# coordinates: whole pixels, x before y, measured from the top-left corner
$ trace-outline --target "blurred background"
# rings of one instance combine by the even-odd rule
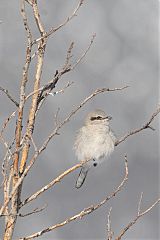
[[[60,107],[59,121],[63,120],[84,98],[97,88],[109,87],[113,88],[127,85],[131,87],[123,91],[106,93],[96,97],[85,105],[60,131],[60,135],[53,138],[28,175],[24,184],[22,195],[22,200],[49,182],[65,170],[77,163],[73,149],[73,145],[77,129],[82,126],[84,118],[88,112],[96,108],[101,108],[113,117],[112,128],[119,138],[131,130],[143,125],[149,118],[158,105],[159,96],[158,28],[158,0],[86,0],[75,18],[62,29],[50,37],[46,51],[42,80],[42,84],[47,83],[52,77],[56,70],[63,66],[68,48],[71,42],[75,42],[72,61],[74,62],[83,52],[87,47],[93,34],[96,33],[96,39],[85,59],[79,64],[75,70],[62,77],[56,87],[57,91],[66,85],[68,81],[75,82],[62,94],[48,97],[37,119],[34,133],[34,139],[39,148],[54,127],[54,115]],[[159,186],[159,135],[158,117],[152,124],[156,131],[149,129],[131,137],[117,147],[111,157],[98,168],[91,170],[83,187],[78,190],[75,187],[75,182],[80,170],[75,171],[33,202],[22,209],[22,214],[30,211],[36,207],[40,207],[47,203],[49,207],[41,213],[18,219],[14,235],[14,240],[60,222],[89,206],[97,203],[109,195],[120,182],[124,175],[124,155],[128,154],[129,168],[129,179],[124,189],[113,199],[98,210],[80,220],[71,223],[50,233],[44,235],[39,239],[107,239],[107,218],[108,210],[112,207],[111,219],[113,231],[116,237],[124,226],[136,216],[139,198],[143,190],[142,210],[146,208],[158,198]],[[0,9],[0,18],[3,22],[0,26],[0,86],[9,90],[18,102],[20,82],[25,55],[26,39],[22,19],[20,13],[20,1],[13,0],[11,1],[1,0]],[[47,30],[58,25],[71,14],[78,1],[50,0],[43,1],[38,0],[42,20]],[[127,233],[124,238],[128,240],[139,239],[159,239],[159,220],[158,205],[150,213],[139,220]],[[1,126],[10,113],[14,111],[15,107],[1,91],[0,94],[0,122]],[[14,135],[15,121],[14,118],[10,123],[5,135],[6,140],[10,141]],[[30,71],[27,92],[32,90],[36,59],[34,59]],[[39,37],[33,19],[31,10],[28,6],[29,19],[34,37]],[[5,150],[1,144],[1,161]],[[27,117],[29,103],[24,112]],[[3,228],[3,222],[1,218],[1,226]],[[26,121],[22,126],[26,127]]]

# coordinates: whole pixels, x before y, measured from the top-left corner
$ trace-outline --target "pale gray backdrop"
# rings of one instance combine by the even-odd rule
[[[73,85],[62,94],[48,98],[37,121],[34,134],[34,139],[39,147],[48,134],[54,127],[54,115],[60,106],[60,119],[64,118],[82,99],[91,93],[94,89],[104,87],[118,87],[130,84],[130,88],[122,92],[107,93],[96,97],[82,109],[78,113],[60,132],[61,134],[53,139],[46,150],[38,160],[25,182],[22,197],[23,199],[40,188],[62,172],[76,163],[74,152],[72,148],[76,130],[80,127],[87,112],[97,107],[103,109],[113,116],[112,127],[119,138],[130,129],[138,128],[148,119],[157,106],[158,96],[158,0],[86,0],[79,12],[77,17],[60,31],[50,38],[47,46],[42,82],[46,83],[51,77],[63,64],[67,49],[71,41],[75,41],[74,60],[87,46],[93,33],[97,34],[95,41],[85,60],[71,73],[63,77],[57,85],[57,91],[69,81],[74,81]],[[107,213],[112,205],[112,227],[116,235],[137,213],[137,207],[141,191],[144,191],[143,204],[143,210],[158,197],[159,182],[159,173],[158,130],[158,118],[152,124],[157,131],[146,130],[139,134],[132,137],[117,147],[111,158],[100,167],[92,170],[89,175],[83,187],[77,191],[74,186],[78,171],[68,176],[60,183],[43,195],[39,199],[21,211],[25,212],[48,202],[48,207],[43,213],[19,219],[14,235],[14,239],[27,235],[64,220],[68,217],[77,213],[86,207],[101,200],[119,184],[124,174],[124,156],[127,152],[129,163],[129,180],[125,188],[110,202],[82,220],[73,222],[64,227],[42,236],[40,239],[106,239],[106,233]],[[24,30],[20,12],[20,1],[0,0],[0,20],[4,20],[0,27],[0,85],[10,91],[14,97],[18,99],[19,88],[24,60],[26,43]],[[60,23],[71,13],[78,1],[66,0],[48,0],[39,2],[42,20],[47,29]],[[123,239],[159,239],[158,230],[159,226],[158,205],[134,226]],[[1,125],[6,118],[16,107],[0,92],[0,121]],[[14,134],[15,121],[11,122],[9,130],[6,134],[7,139]],[[31,67],[28,93],[30,88],[35,68]],[[33,31],[36,37],[38,34],[31,21]]]

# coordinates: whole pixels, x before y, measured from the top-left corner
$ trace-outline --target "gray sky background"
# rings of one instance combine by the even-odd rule
[[[54,127],[54,115],[60,106],[60,121],[77,105],[96,88],[108,87],[112,88],[130,85],[127,90],[99,95],[81,109],[71,121],[62,128],[60,136],[56,136],[49,145],[47,150],[43,153],[28,176],[23,188],[22,199],[33,193],[64,171],[76,163],[73,147],[76,130],[80,127],[87,112],[97,108],[103,109],[113,117],[112,128],[118,137],[124,135],[127,131],[141,126],[150,116],[157,106],[159,85],[158,84],[158,0],[86,0],[76,17],[66,26],[49,39],[46,53],[42,79],[42,84],[47,83],[57,69],[63,65],[67,49],[72,40],[75,44],[73,60],[87,47],[93,33],[97,35],[94,43],[86,58],[74,71],[63,77],[57,85],[56,90],[60,89],[69,81],[74,81],[73,85],[62,94],[48,98],[37,120],[34,135],[34,139],[39,147]],[[69,175],[60,183],[43,195],[39,199],[22,210],[24,212],[48,203],[48,207],[43,213],[19,219],[14,235],[14,239],[27,235],[64,220],[80,211],[84,208],[100,201],[118,185],[124,175],[124,156],[127,152],[129,164],[129,179],[127,184],[117,197],[100,209],[80,221],[76,221],[43,236],[39,239],[93,239],[106,239],[106,233],[107,213],[112,205],[112,213],[111,217],[113,230],[116,236],[119,232],[137,213],[137,207],[141,192],[144,192],[142,207],[144,209],[158,197],[159,187],[159,163],[158,118],[152,124],[156,131],[146,130],[119,145],[111,157],[99,167],[90,172],[83,187],[77,191],[74,186],[79,171]],[[12,0],[13,1],[0,0],[0,20],[4,20],[0,27],[0,86],[7,88],[17,100],[24,61],[26,43],[24,30],[20,12],[20,1]],[[78,1],[54,0],[39,1],[39,5],[42,19],[47,30],[52,26],[56,26],[64,20],[72,11]],[[158,233],[159,221],[158,207],[155,207],[152,211],[137,223],[126,235],[123,239],[132,240],[145,239],[152,240],[159,239]],[[0,125],[14,109],[14,105],[0,92]],[[6,135],[7,140],[14,135],[15,122],[13,120]],[[30,93],[34,72],[34,62],[31,68],[28,90]],[[38,33],[31,18],[32,31],[35,37],[38,37]],[[1,144],[3,154],[4,149]]]

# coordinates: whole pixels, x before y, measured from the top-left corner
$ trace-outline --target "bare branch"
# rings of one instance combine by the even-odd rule
[[[17,107],[19,107],[19,103],[9,94],[8,90],[3,88],[0,86],[0,91],[4,92],[7,96],[16,106]]]
[[[132,131],[131,131],[122,137],[118,140],[116,141],[115,146],[119,145],[120,143],[124,141],[129,137],[140,132],[145,129],[149,128],[153,130],[151,126],[150,125],[154,119],[160,112],[160,106],[157,107],[157,108],[153,113],[149,120],[140,128],[136,129]]]
[[[3,185],[4,187],[4,193],[8,192],[7,191],[6,188],[7,190],[7,177],[8,165],[10,158],[11,160],[12,153],[10,149],[11,149],[12,145],[8,145],[10,144],[5,140],[3,136],[3,132],[4,132],[8,124],[13,117],[15,117],[15,115],[16,111],[14,111],[5,121],[3,124],[0,134],[0,138],[4,145],[6,149],[6,153],[3,160],[2,165],[2,169],[3,181],[0,187],[0,189]],[[6,195],[5,198],[6,200]]]
[[[39,195],[43,193],[49,189],[57,183],[58,183],[66,176],[77,169],[81,167],[82,167],[83,164],[87,162],[85,161],[86,162],[82,162],[72,167],[65,171],[57,177],[54,179],[48,184],[43,187],[38,191],[23,201],[20,205],[20,207],[21,207],[32,201],[38,197]]]
[[[28,81],[28,73],[30,65],[31,59],[32,41],[32,35],[29,27],[28,22],[27,16],[25,8],[25,1],[23,0],[21,0],[21,13],[23,22],[27,37],[27,44],[25,60],[22,77],[20,89],[20,100],[18,112],[18,117],[15,134],[16,144],[16,150],[17,150],[14,155],[14,169],[16,176],[18,175],[18,171],[19,155],[18,149],[20,148],[20,144],[21,138],[22,127],[23,113],[25,101],[25,95],[26,85]]]
[[[56,126],[57,126],[59,122],[58,119],[59,114],[60,110],[59,106],[54,116],[55,127]]]
[[[63,86],[65,87],[61,89],[52,93],[53,92],[49,92],[48,95],[50,95],[54,96],[60,93],[64,93],[65,89],[66,89],[72,85],[73,83],[74,82],[69,82],[65,85],[67,86]],[[36,93],[42,91],[44,87],[43,85],[42,87],[37,90],[30,93],[26,98],[27,101],[28,99],[29,98]]]
[[[107,216],[107,240],[112,240],[113,234],[113,232],[111,228],[111,221],[110,217],[111,215],[112,207],[111,207]]]
[[[73,41],[70,45],[69,49],[68,49],[65,63],[61,70],[56,70],[56,72],[53,78],[46,84],[38,89],[37,91],[40,92],[39,95],[37,111],[38,112],[43,103],[47,97],[55,87],[60,78],[66,73],[67,73],[74,69],[81,61],[86,55],[88,52],[92,44],[95,37],[95,35],[93,35],[90,43],[88,47],[84,52],[82,55],[76,62],[73,66],[69,62],[72,55],[71,54],[73,47]],[[32,95],[35,93],[33,92],[26,97],[26,100]]]
[[[25,139],[26,141],[24,146],[22,150],[22,154],[20,166],[20,174],[21,172],[21,175],[24,170],[28,156],[29,149],[30,147],[29,142],[31,139],[32,134],[34,129],[35,117],[38,104],[38,99],[39,95],[37,91],[32,97],[32,101],[30,109],[28,118],[28,122],[26,130]],[[47,41],[45,38],[38,43],[38,55],[37,60],[35,77],[34,84],[34,91],[36,91],[39,89],[40,85],[41,77],[42,73],[42,69],[44,60],[45,48]],[[41,35],[42,36],[43,36],[45,32],[40,16],[37,4],[37,0],[34,0],[32,1],[33,5],[33,10],[34,16],[37,26],[38,29]],[[30,58],[31,60],[31,55]]]
[[[137,222],[139,218],[140,218],[152,210],[154,206],[155,207],[158,203],[159,205],[160,199],[159,197],[155,202],[144,211],[140,213],[138,209],[138,213],[136,217],[123,229],[122,230],[118,237],[117,236],[115,240],[121,240],[123,235]],[[141,195],[141,199],[140,197],[139,206],[142,199],[142,193]],[[140,210],[140,207],[139,208]]]
[[[46,233],[52,231],[57,228],[61,227],[75,220],[81,219],[80,220],[84,217],[84,216],[89,214],[98,209],[112,198],[116,196],[117,193],[121,190],[128,178],[128,167],[127,158],[125,155],[125,175],[122,181],[118,187],[116,188],[112,194],[108,196],[103,200],[99,203],[94,205],[90,205],[90,206],[84,209],[79,213],[69,218],[68,218],[64,221],[55,225],[48,227],[42,230],[31,235],[26,237],[20,238],[20,240],[27,240],[35,238],[41,236]]]
[[[4,140],[3,136],[1,136],[1,138],[7,150],[2,163],[2,169],[3,181],[1,185],[2,186],[6,181],[7,183],[7,173],[8,169],[9,161],[10,160],[12,155],[9,144]]]
[[[65,93],[63,92],[75,82],[68,82],[63,88],[59,90],[52,93],[50,93],[48,94],[54,96],[60,93]]]
[[[23,21],[24,27],[27,35],[28,45],[29,45],[31,50],[32,45],[31,47],[32,40],[32,36],[31,31],[29,26],[26,12],[25,7],[25,0],[21,0],[21,13]]]
[[[13,117],[15,117],[15,113],[18,111],[16,110],[17,111],[12,112],[9,116],[4,122],[2,126],[2,128],[0,134],[0,138],[4,145],[6,149],[6,153],[3,159],[2,165],[2,169],[3,181],[0,187],[0,189],[3,185],[4,187],[4,192],[7,192],[7,183],[8,185],[7,180],[7,174],[9,161],[11,158],[13,154],[12,155],[11,148],[14,143],[14,141],[10,144],[4,139],[3,134],[7,126]],[[8,192],[9,194],[9,191]],[[6,197],[5,198],[6,200]]]
[[[44,206],[40,208],[36,208],[32,211],[28,213],[23,214],[21,213],[16,214],[17,217],[24,217],[32,215],[43,211],[47,206],[47,204],[44,205]],[[11,214],[7,213],[9,214],[2,214],[2,218],[4,216],[5,217],[7,216],[11,216]]]
[[[139,199],[138,207],[138,211],[137,215],[139,215],[141,210],[141,205],[143,196],[143,192],[141,192],[140,201]]]
[[[45,38],[47,38],[58,30],[64,26],[71,20],[76,16],[79,9],[82,5],[84,1],[85,0],[80,0],[77,6],[69,17],[67,17],[65,21],[58,26],[54,28],[53,27],[48,31],[50,32],[45,33],[43,37],[39,38],[34,41],[33,40],[33,44],[34,44],[40,41]]]
[[[41,20],[38,7],[37,2],[37,0],[33,0],[32,2],[32,6],[35,20],[37,25],[37,27],[42,37],[44,37],[45,31]],[[43,40],[45,39],[41,39],[41,41]],[[46,43],[46,38],[45,41]]]
[[[31,212],[25,214],[19,213],[18,216],[20,217],[24,217],[32,215],[43,211],[47,206],[47,204],[44,205],[44,206],[40,208],[36,208]]]
[[[71,70],[75,69],[79,63],[83,60],[90,49],[93,43],[96,36],[96,34],[93,34],[92,38],[91,39],[90,43],[88,47],[85,51],[81,56],[75,63],[71,68]]]
[[[38,152],[38,149],[34,141],[32,136],[31,135],[31,139],[35,152]]]
[[[66,60],[64,65],[63,69],[66,69],[71,67],[70,60],[72,56],[72,50],[74,45],[74,41],[73,43],[72,41],[67,52]]]
[[[0,134],[0,139],[2,135],[8,124],[13,117],[15,117],[16,110],[15,112],[14,110],[14,113],[13,111],[5,121],[3,124]]]

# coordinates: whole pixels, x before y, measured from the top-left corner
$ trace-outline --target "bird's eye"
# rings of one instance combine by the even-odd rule
[[[98,120],[103,118],[101,116],[97,116],[96,119],[98,119]]]

